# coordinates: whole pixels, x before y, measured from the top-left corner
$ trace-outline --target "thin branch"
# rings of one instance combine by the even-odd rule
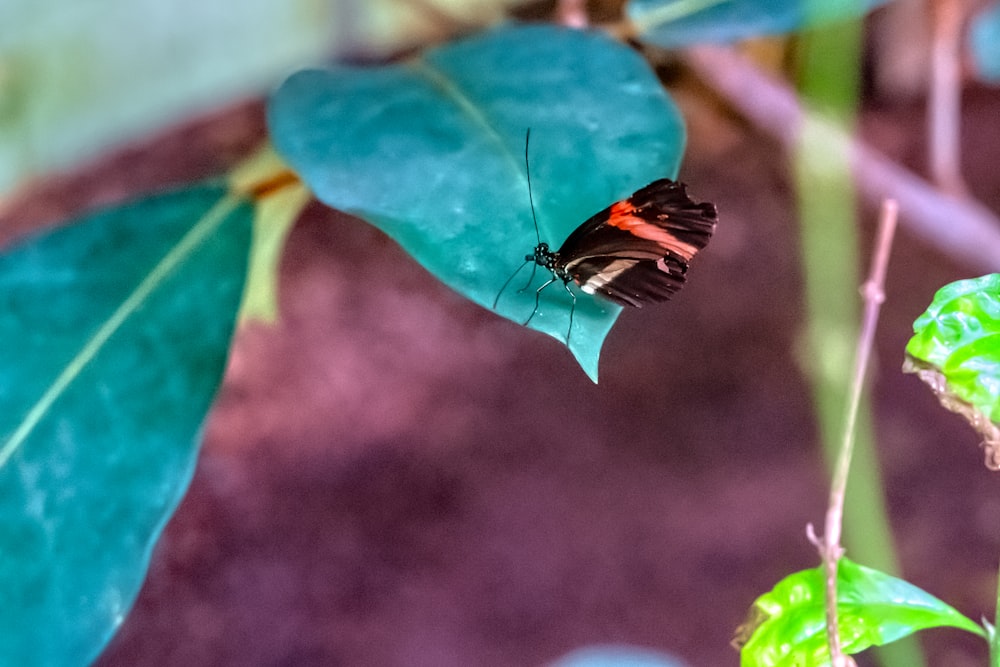
[[[854,663],[841,649],[837,611],[837,581],[838,563],[844,551],[841,545],[842,525],[847,483],[853,454],[857,417],[881,305],[885,301],[884,287],[889,257],[898,217],[898,204],[893,200],[886,200],[883,204],[879,223],[877,240],[868,277],[861,290],[865,304],[862,325],[858,340],[855,362],[845,418],[843,438],[833,474],[822,540],[817,539],[810,525],[809,530],[810,539],[817,545],[823,560],[825,575],[827,634],[832,665],[848,665]]]
[[[869,200],[878,202],[888,198],[898,201],[902,221],[910,230],[943,253],[968,263],[978,270],[997,270],[1000,266],[1000,219],[977,202],[944,194],[925,181],[859,140],[851,137],[842,131],[834,129],[830,136],[847,143],[858,191]],[[792,89],[757,69],[751,62],[730,49],[699,45],[685,52],[685,60],[696,73],[753,123],[774,137],[789,150],[797,144],[805,113]]]

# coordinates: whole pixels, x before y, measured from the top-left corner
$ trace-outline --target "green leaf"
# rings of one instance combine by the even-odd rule
[[[0,665],[85,665],[94,658],[130,608],[142,582],[154,542],[187,487],[194,465],[203,421],[221,378],[245,273],[252,213],[251,207],[213,183],[86,215],[71,225],[24,241],[0,257],[0,454]]]
[[[598,32],[532,26],[504,28],[431,51],[403,64],[378,68],[343,67],[298,73],[285,82],[269,103],[269,122],[274,145],[323,202],[379,226],[434,275],[465,296],[488,308],[537,242],[532,220],[524,160],[526,129],[531,128],[530,162],[532,191],[542,240],[556,248],[585,219],[657,178],[675,176],[682,153],[685,134],[680,114],[645,61],[633,50]],[[596,380],[599,347],[621,309],[610,302],[579,293],[570,347],[585,371]],[[567,336],[571,300],[559,284],[542,292],[541,306],[529,325],[562,340]],[[515,321],[524,323],[534,308],[534,289],[549,277],[539,270],[531,288],[519,294],[529,272],[525,270],[500,297],[498,312]]]
[[[907,582],[841,558],[838,570],[838,618],[841,641],[845,653],[854,654],[874,645],[883,645],[924,629],[935,627],[955,627],[985,637],[983,629],[948,605]],[[745,667],[823,667],[830,664],[825,617],[825,574],[822,566],[788,576],[755,601],[747,623],[738,630],[737,642],[741,643],[741,664]]]
[[[1000,4],[994,4],[978,13],[971,21],[968,33],[969,48],[976,71],[983,80],[996,84],[1000,82]]]
[[[886,3],[890,0],[629,0],[626,9],[628,16],[643,40],[668,48],[678,48],[704,42],[728,43],[766,35],[781,34],[862,16],[874,8]]]
[[[987,452],[987,465],[993,469],[1000,469],[1000,444],[996,424],[1000,419],[1000,274],[989,274],[978,278],[958,281],[941,288],[926,311],[914,323],[914,335],[906,346],[907,360],[903,370],[917,373],[936,393],[944,406],[965,416],[984,438]]]

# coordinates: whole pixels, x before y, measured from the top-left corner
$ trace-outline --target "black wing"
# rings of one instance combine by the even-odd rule
[[[691,258],[709,242],[717,221],[717,210],[711,203],[695,203],[686,194],[684,185],[667,179],[660,179],[646,186],[627,199],[617,202],[586,221],[571,234],[556,253],[562,267],[585,292],[600,294],[619,304],[639,307],[645,303],[665,300],[681,288]]]

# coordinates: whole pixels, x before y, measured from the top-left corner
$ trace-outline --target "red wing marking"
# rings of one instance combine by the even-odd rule
[[[611,205],[608,224],[640,238],[652,241],[675,254],[688,261],[699,251],[699,247],[681,241],[669,231],[642,218],[628,200],[623,200]]]

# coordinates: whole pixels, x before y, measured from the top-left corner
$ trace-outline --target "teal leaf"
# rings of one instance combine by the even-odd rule
[[[95,657],[132,605],[144,576],[154,542],[185,491],[194,467],[202,423],[222,376],[245,273],[253,208],[216,185],[202,185],[87,215],[68,226],[26,240],[0,254],[0,456],[0,665],[85,665]]]
[[[506,282],[536,245],[524,161],[526,129],[531,128],[530,159],[531,184],[541,238],[555,248],[587,218],[652,181],[676,175],[684,145],[683,119],[646,62],[634,51],[599,32],[570,30],[551,26],[506,27],[433,50],[403,64],[374,68],[343,67],[299,72],[287,80],[269,102],[269,124],[275,147],[324,203],[379,226],[442,282],[489,309]],[[570,348],[585,371],[595,380],[601,344],[621,309],[618,305],[578,292]],[[560,284],[545,290],[530,326],[563,341],[567,336],[571,299]],[[497,312],[519,323],[527,319],[534,308],[534,291],[548,276],[539,270],[531,287],[519,293],[531,272],[526,268],[500,296]]]
[[[923,629],[938,627],[955,627],[985,637],[982,628],[950,606],[907,582],[842,558],[838,570],[838,622],[843,649],[846,654],[855,654],[871,646],[887,644]],[[822,566],[793,574],[780,581],[771,591],[758,598],[751,609],[748,623],[738,631],[741,647],[741,664],[745,667],[824,667],[830,664],[825,615],[825,573]]]
[[[890,0],[629,0],[625,11],[642,40],[667,48],[680,48],[699,43],[729,43],[760,36],[788,33],[837,21],[860,17]]]
[[[968,34],[969,48],[976,71],[983,80],[993,83],[1000,83],[1000,4],[994,4],[974,16],[970,23]]]
[[[987,467],[1000,471],[1000,432],[997,427],[1000,417],[1000,274],[989,274],[978,278],[954,282],[939,289],[928,308],[914,323],[914,335],[907,344],[904,371],[917,373],[933,390],[946,408],[963,415],[984,438]]]
[[[661,652],[629,645],[596,645],[577,649],[549,664],[548,667],[686,667],[686,663],[670,655]]]

